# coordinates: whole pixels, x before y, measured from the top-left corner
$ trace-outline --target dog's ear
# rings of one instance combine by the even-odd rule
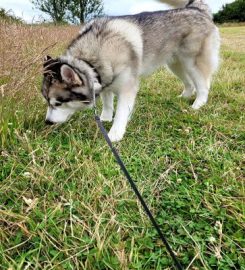
[[[59,76],[60,72],[60,65],[61,67],[60,59],[58,58],[53,59],[53,58],[47,55],[47,56],[44,57],[43,68],[43,72],[44,76],[54,75]]]
[[[69,66],[65,64],[61,66],[61,76],[63,80],[67,83],[71,85],[75,85],[80,86],[83,84],[81,80],[74,70]]]
[[[44,57],[44,62],[47,61],[51,60],[53,58],[51,56],[47,55],[45,56]]]
[[[50,64],[51,64],[53,60],[51,56],[48,55],[44,57],[43,62],[43,67],[45,68]]]

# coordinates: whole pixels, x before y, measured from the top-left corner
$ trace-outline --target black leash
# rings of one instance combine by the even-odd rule
[[[104,137],[112,152],[115,158],[121,169],[125,175],[128,181],[139,200],[143,207],[145,211],[159,235],[159,236],[166,247],[174,262],[177,270],[181,270],[183,269],[176,256],[169,245],[160,228],[153,216],[150,210],[144,200],[137,187],[126,168],[116,149],[114,148],[110,139],[108,136],[107,132],[104,127],[99,117],[96,112],[95,97],[94,98],[94,99],[95,120]]]

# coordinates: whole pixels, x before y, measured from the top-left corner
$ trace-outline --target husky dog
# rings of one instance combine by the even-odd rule
[[[113,121],[113,103],[114,95],[118,97],[117,107],[112,127],[109,133],[111,141],[120,141],[123,137],[129,119],[132,113],[139,85],[139,77],[152,72],[162,66],[167,66],[175,75],[181,79],[185,87],[181,96],[188,99],[196,92],[196,99],[191,108],[198,109],[207,103],[212,76],[218,67],[220,42],[218,29],[213,23],[210,9],[203,0],[161,0],[176,7],[176,9],[166,11],[146,12],[129,16],[109,17],[96,19],[84,25],[77,36],[71,43],[64,54],[58,58],[46,57],[44,64],[44,76],[42,88],[42,92],[48,103],[48,109],[46,117],[46,124],[61,123],[66,122],[75,112],[84,108],[91,108],[93,104],[93,96],[101,97],[103,105],[101,121]]]

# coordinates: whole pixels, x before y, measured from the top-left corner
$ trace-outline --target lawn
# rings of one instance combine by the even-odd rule
[[[172,261],[121,172],[97,127],[91,111],[78,113],[69,123],[54,127],[45,126],[44,121],[46,106],[40,94],[42,57],[46,54],[59,55],[78,30],[75,26],[18,26],[1,24],[0,33],[1,44],[0,48],[1,142],[0,165],[0,269],[58,269],[101,269],[125,269],[151,270],[174,269]],[[183,86],[169,71],[161,70],[142,81],[134,113],[124,138],[116,147],[168,240],[185,269],[245,269],[244,151],[245,137],[245,27],[222,27],[222,60],[220,69],[214,79],[208,105],[196,113],[190,107],[191,102],[178,98]],[[111,124],[105,124],[108,130]]]

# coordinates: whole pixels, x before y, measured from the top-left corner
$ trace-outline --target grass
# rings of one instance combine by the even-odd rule
[[[0,72],[1,108],[1,137],[0,220],[0,269],[130,269],[147,270],[174,269],[172,261],[144,213],[114,160],[93,119],[92,112],[79,113],[67,124],[51,128],[44,125],[45,106],[40,93],[41,73],[41,59],[46,54],[58,55],[78,30],[72,27],[10,26],[2,23],[0,33],[1,43],[0,50],[2,59]],[[245,27],[223,27],[221,31],[223,39],[221,68],[214,80],[208,105],[196,113],[190,109],[190,102],[176,97],[182,90],[181,83],[166,71],[160,71],[142,81],[134,115],[130,123],[124,140],[116,146],[149,206],[185,269],[245,269],[244,200],[244,160],[245,62],[244,37]]]

